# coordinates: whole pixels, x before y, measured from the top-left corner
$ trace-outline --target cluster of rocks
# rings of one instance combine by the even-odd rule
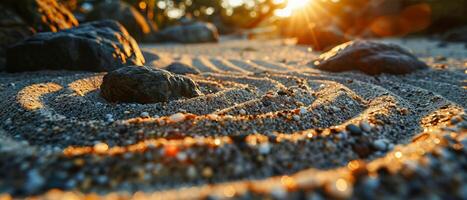
[[[122,65],[140,65],[145,64],[135,41],[141,42],[178,42],[183,43],[216,42],[218,38],[217,28],[211,24],[199,22],[170,27],[158,32],[158,27],[150,20],[146,19],[143,15],[130,5],[121,1],[103,1],[96,5],[93,10],[86,15],[86,21],[91,22],[79,26],[79,22],[67,8],[56,0],[5,0],[0,3],[0,69],[3,69],[8,62],[8,70],[13,72],[48,69],[64,69],[102,71],[108,71]],[[11,48],[7,58],[7,49],[16,44]],[[96,44],[101,42],[105,45],[101,47]],[[50,59],[50,54],[59,60]],[[55,61],[49,63],[45,58]],[[111,22],[107,20],[114,20],[120,23]],[[20,51],[24,56],[17,55]],[[112,61],[112,57],[117,58]]]
[[[162,37],[169,41],[188,43],[217,41],[218,35],[214,26],[207,24],[197,23],[185,26],[177,26],[158,33],[156,38],[157,26],[150,22],[131,6],[121,1],[102,2],[95,7],[93,11],[88,14],[87,18],[90,22],[80,24],[65,6],[54,0],[8,0],[0,3],[0,65],[8,72],[18,72],[42,70],[70,70],[108,72],[128,66],[132,66],[109,74],[104,79],[103,90],[103,96],[110,101],[128,102],[151,103],[186,97],[192,97],[197,96],[201,93],[197,87],[196,83],[187,77],[176,75],[164,70],[158,70],[142,67],[145,63],[144,57],[136,41],[153,41],[158,40]],[[195,74],[200,72],[195,69],[180,63],[175,63],[167,68],[177,74]],[[133,88],[134,84],[141,86]],[[129,93],[134,94],[130,99]]]

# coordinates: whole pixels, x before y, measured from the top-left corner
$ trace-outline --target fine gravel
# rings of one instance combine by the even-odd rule
[[[335,198],[373,199],[377,197],[467,199],[467,146],[465,109],[467,105],[466,81],[467,49],[454,45],[432,52],[425,50],[436,47],[436,41],[412,39],[390,41],[405,45],[417,56],[428,64],[430,68],[405,75],[387,75],[371,76],[357,72],[330,73],[314,69],[306,64],[318,57],[319,53],[303,46],[295,46],[289,41],[223,41],[219,44],[185,45],[147,45],[142,48],[149,67],[164,68],[173,62],[180,62],[195,67],[201,73],[187,75],[198,84],[203,95],[197,97],[153,104],[109,103],[101,97],[99,89],[105,73],[58,71],[43,71],[12,74],[0,73],[0,192],[6,197],[21,197],[35,195],[40,198],[70,196],[81,198],[91,195],[103,197],[147,197],[167,199],[232,198],[318,199]]]

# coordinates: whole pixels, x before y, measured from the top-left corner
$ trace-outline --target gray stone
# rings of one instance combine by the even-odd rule
[[[6,71],[13,72],[44,70],[73,70],[96,71],[111,71],[124,66],[135,65],[142,65],[145,63],[144,58],[136,42],[118,22],[109,20],[100,21],[83,24],[78,27],[61,31],[56,33],[48,32],[37,34],[8,48],[6,53],[7,63]]]
[[[213,24],[201,22],[197,22],[188,24],[169,27],[163,30],[158,33],[159,37],[164,41],[170,42],[189,43],[199,43],[214,42],[218,42],[219,36],[217,29]]]
[[[443,34],[442,37],[443,40],[449,42],[462,42],[467,44],[467,26],[462,27],[458,28],[449,31]]]
[[[176,74],[186,75],[187,74],[199,74],[200,72],[199,70],[191,66],[187,65],[183,63],[177,62],[173,62],[173,63],[166,67],[166,70]]]
[[[383,73],[394,74],[405,74],[413,72],[417,70],[427,69],[428,67],[425,63],[417,59],[417,57],[398,45],[372,41],[357,40],[342,44],[325,53],[322,54],[313,64],[317,69],[334,72],[350,71],[357,70],[370,75],[375,75]]]
[[[191,79],[181,75],[177,75],[162,69],[156,69],[144,66],[127,66],[111,72],[104,76],[102,85],[101,86],[101,93],[104,98],[110,102],[143,103],[149,103],[166,102],[172,100],[176,100],[184,97],[189,98],[195,97],[202,94],[197,84]]]

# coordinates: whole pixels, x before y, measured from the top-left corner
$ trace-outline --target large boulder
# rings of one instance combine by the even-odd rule
[[[111,72],[104,76],[102,85],[100,86],[102,96],[110,102],[144,103],[150,103],[165,102],[178,99],[185,97],[190,98],[198,96],[202,94],[197,84],[193,80],[188,77],[171,73],[165,70],[152,68],[144,66],[128,66]]]
[[[192,23],[180,25],[169,27],[159,32],[158,35],[163,39],[161,40],[169,42],[190,43],[199,43],[214,42],[218,42],[219,36],[217,29],[213,24],[201,22]]]
[[[144,58],[136,42],[118,22],[109,20],[81,24],[83,25],[78,27],[61,31],[56,33],[49,32],[39,33],[31,37],[12,46],[7,49],[7,66],[6,70],[10,72],[15,72],[41,70],[75,70],[98,71],[111,71],[124,66],[133,65],[142,65],[145,63]]]
[[[2,0],[4,5],[6,5],[12,8],[21,16],[24,21],[32,27],[38,32],[46,32],[50,31],[54,32],[65,29],[71,28],[78,25],[78,21],[77,21],[72,13],[63,5],[59,3],[55,0]]]
[[[157,26],[153,23],[148,20],[134,8],[130,5],[124,2],[120,1],[104,1],[95,6],[95,7],[86,17],[86,21],[91,21],[109,19],[115,20],[121,23],[137,41],[150,42],[153,35],[157,30]]]
[[[316,60],[313,63],[317,69],[334,72],[358,70],[367,74],[374,75],[383,73],[394,74],[405,74],[413,72],[417,70],[425,69],[429,68],[425,63],[417,59],[417,57],[398,45],[372,41],[357,40],[342,44],[323,54]]]

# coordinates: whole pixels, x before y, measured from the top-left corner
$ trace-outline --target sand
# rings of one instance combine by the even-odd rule
[[[437,42],[423,39],[393,39],[388,41],[405,45],[430,65],[431,69],[401,76],[388,75],[370,76],[356,72],[328,73],[310,68],[307,64],[320,54],[307,47],[297,46],[287,40],[261,41],[228,40],[217,44],[185,45],[142,45],[148,66],[162,68],[176,60],[192,65],[201,71],[201,75],[190,75],[200,86],[205,95],[195,98],[155,104],[109,104],[98,94],[103,73],[59,71],[49,72],[44,71],[15,74],[0,73],[0,139],[0,192],[20,197],[35,195],[43,198],[53,195],[71,195],[79,197],[95,193],[102,196],[116,195],[124,198],[143,196],[167,199],[190,198],[256,198],[271,197],[279,199],[332,198],[413,197],[445,197],[461,198],[467,196],[467,176],[465,170],[467,147],[465,134],[467,97],[466,89],[467,49],[462,45],[452,44],[440,49]],[[439,172],[432,165],[426,165],[431,155],[446,168]],[[355,124],[361,131],[354,132],[345,126]],[[427,189],[417,193],[417,186]],[[406,169],[412,170],[412,175],[408,177]],[[421,179],[416,173],[425,174]]]

